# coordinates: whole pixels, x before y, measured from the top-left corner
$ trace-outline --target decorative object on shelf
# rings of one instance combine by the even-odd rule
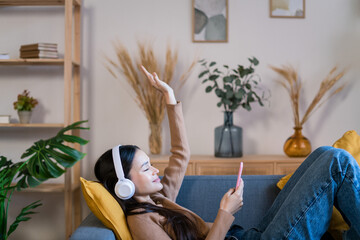
[[[23,208],[12,224],[8,224],[8,212],[12,196],[15,190],[21,191],[23,189],[30,187],[34,187],[51,178],[56,178],[60,176],[69,168],[84,157],[86,154],[66,145],[69,143],[84,145],[89,142],[77,136],[64,133],[73,130],[90,129],[79,126],[86,121],[78,121],[60,130],[55,137],[45,140],[40,140],[36,142],[22,154],[21,159],[27,158],[27,160],[14,163],[3,156],[0,156],[0,240],[6,240],[15,231],[20,223],[31,219],[30,215],[34,214],[34,209],[42,205],[39,201],[34,202]],[[12,184],[16,179],[18,183]]]
[[[170,45],[167,46],[164,70],[161,72],[161,63],[155,55],[153,45],[144,41],[142,42],[138,42],[138,52],[139,56],[133,61],[127,49],[119,41],[115,46],[115,50],[117,57],[117,61],[114,61],[108,58],[106,59],[109,64],[107,68],[114,77],[123,81],[124,77],[135,93],[136,97],[135,99],[137,104],[144,112],[149,123],[150,131],[149,142],[149,146],[151,154],[160,154],[162,147],[162,122],[164,117],[166,104],[162,95],[154,88],[151,85],[140,70],[139,71],[141,64],[152,73],[155,72],[159,74],[160,79],[170,85],[174,85],[175,81],[174,72],[176,68],[178,60],[178,50],[173,50]],[[176,93],[183,85],[185,83],[197,62],[197,58],[195,58],[191,64],[178,80],[179,83],[176,88],[173,87]],[[119,77],[115,72],[116,72],[120,73]]]
[[[18,95],[17,100],[13,104],[15,110],[17,110],[19,118],[20,123],[25,124],[29,123],[31,118],[32,110],[38,103],[38,101],[34,98],[29,95],[31,93],[27,90],[24,90],[23,93]]]
[[[242,128],[233,124],[233,111],[224,111],[224,124],[215,128],[215,157],[242,157],[243,153],[242,145],[243,147],[242,138]]]
[[[8,53],[0,53],[0,60],[3,59],[1,60],[10,59],[10,57]]]
[[[260,88],[259,83],[261,80],[260,76],[254,74],[254,67],[260,63],[255,57],[247,59],[250,61],[250,66],[246,68],[242,65],[238,65],[236,69],[230,69],[228,65],[223,65],[226,72],[225,73],[221,71],[216,67],[217,63],[213,61],[209,63],[205,60],[200,60],[201,65],[206,69],[197,76],[201,79],[206,78],[201,82],[211,84],[204,90],[208,93],[214,90],[216,96],[220,98],[220,100],[217,104],[218,107],[224,106],[224,124],[216,128],[215,129],[215,157],[241,157],[243,153],[242,150],[242,128],[233,125],[233,113],[239,106],[251,112],[251,104],[257,102],[263,107],[263,101],[268,100],[267,90]],[[220,76],[222,78],[221,83],[217,83]]]
[[[344,88],[345,84],[342,85],[331,92],[332,93],[327,94],[341,78],[346,74],[344,70],[337,74],[335,72],[337,71],[337,67],[333,68],[321,83],[318,91],[314,98],[306,110],[304,116],[300,118],[299,108],[300,100],[300,92],[302,87],[302,83],[297,72],[292,66],[288,65],[280,68],[272,66],[269,67],[283,77],[279,82],[287,91],[289,95],[294,119],[294,127],[295,133],[287,139],[284,145],[284,153],[290,157],[306,157],[311,151],[311,145],[309,140],[303,136],[301,131],[304,124],[312,114],[330,98],[341,91]],[[323,99],[326,94],[327,98]]]
[[[283,147],[284,151],[288,157],[304,157],[310,154],[311,152],[311,144],[309,140],[305,137],[302,134],[302,127],[294,127],[294,134],[287,139]]]
[[[54,59],[58,58],[57,44],[55,43],[35,43],[31,44],[21,45],[20,50],[20,58],[47,58]]]
[[[0,123],[10,123],[10,119],[11,115],[0,115]]]
[[[193,0],[193,21],[192,34],[193,42],[228,42],[228,0]]]
[[[305,0],[270,0],[270,17],[275,18],[305,18]]]

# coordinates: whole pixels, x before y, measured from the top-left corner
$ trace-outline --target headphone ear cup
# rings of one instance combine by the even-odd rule
[[[124,180],[119,180],[116,184],[114,189],[115,193],[120,199],[125,200],[129,199],[134,195],[135,191],[135,186],[133,182],[131,180],[127,179],[122,179]]]

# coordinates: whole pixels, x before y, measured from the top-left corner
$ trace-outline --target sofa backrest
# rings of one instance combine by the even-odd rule
[[[217,214],[221,199],[226,192],[231,188],[235,187],[237,178],[235,175],[228,175],[226,176],[185,176],[183,183],[176,201],[178,204],[191,210],[208,222],[213,222]],[[259,222],[270,207],[280,190],[276,186],[276,184],[282,176],[278,175],[252,175],[243,175],[244,185],[244,205],[242,209],[235,214],[235,219],[234,223],[238,224],[245,228],[255,227]]]

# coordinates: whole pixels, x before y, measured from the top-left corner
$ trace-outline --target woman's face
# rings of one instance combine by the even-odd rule
[[[134,196],[142,197],[141,196],[146,197],[153,193],[160,191],[163,187],[157,174],[159,170],[151,166],[149,158],[145,152],[139,149],[137,149],[135,153],[132,165],[130,172],[130,177],[135,186],[135,192]]]

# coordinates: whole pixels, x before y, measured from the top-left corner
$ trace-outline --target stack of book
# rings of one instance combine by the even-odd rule
[[[20,58],[58,58],[57,44],[55,43],[35,43],[33,44],[21,45],[20,52]]]

